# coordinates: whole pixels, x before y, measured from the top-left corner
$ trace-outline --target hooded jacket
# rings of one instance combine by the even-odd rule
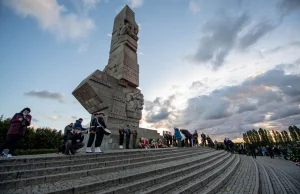
[[[76,120],[76,121],[73,128],[74,128],[74,129],[85,130],[82,126],[81,122],[78,120]]]
[[[174,128],[174,133],[175,139],[181,139],[182,137],[178,128]]]

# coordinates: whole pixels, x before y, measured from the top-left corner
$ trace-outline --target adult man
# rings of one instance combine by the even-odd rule
[[[198,144],[198,134],[196,129],[193,135],[193,137],[194,145],[198,146],[199,142]]]
[[[187,139],[186,140],[186,146],[188,146],[192,147],[192,135],[189,131],[185,129],[181,129],[180,131],[184,134]]]
[[[75,154],[76,150],[77,150],[83,147],[84,145],[84,143],[82,143],[83,139],[82,131],[79,129],[75,129],[70,133],[69,132],[68,136],[67,140],[65,144],[66,149],[65,152],[66,155],[71,155]]]
[[[131,130],[129,129],[129,125],[127,125],[127,128],[126,126],[124,133],[125,131],[126,141],[126,149],[130,149],[129,146],[130,140]]]
[[[10,126],[5,140],[4,141],[0,146],[0,153],[4,155],[6,154],[2,153],[5,147],[9,144],[9,151],[7,155],[5,155],[9,158],[11,158],[13,153],[16,148],[19,141],[19,140],[27,134],[27,128],[31,123],[32,116],[29,113],[31,112],[30,108],[24,108],[20,113],[16,113],[10,121]]]
[[[73,123],[71,123],[65,127],[64,132],[64,144],[66,142],[69,134],[69,132],[70,134],[73,128]]]
[[[74,129],[77,129],[82,131],[86,130],[86,129],[82,127],[82,124],[83,120],[84,119],[80,118],[77,120],[76,121],[74,125]]]
[[[86,151],[86,153],[92,153],[91,147],[94,141],[95,136],[96,136],[95,147],[95,153],[101,153],[100,146],[101,146],[105,131],[105,128],[107,128],[103,118],[105,116],[104,113],[95,113],[94,116],[95,117],[92,121],[91,126],[88,143]]]
[[[206,146],[206,135],[202,132],[201,136],[202,140],[202,146]]]
[[[120,128],[122,129],[119,129],[119,148],[122,149],[123,149],[124,135],[124,128]]]

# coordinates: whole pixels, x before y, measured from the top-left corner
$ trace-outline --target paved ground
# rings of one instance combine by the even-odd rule
[[[248,193],[250,194],[255,193],[256,176],[255,165],[254,161],[249,157],[244,155],[240,155],[241,162],[235,173],[223,187],[219,190],[218,194],[236,193],[240,193],[240,194],[244,193]]]

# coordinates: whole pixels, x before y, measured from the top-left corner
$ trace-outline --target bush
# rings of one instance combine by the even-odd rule
[[[29,127],[28,129],[28,133],[25,137],[21,139],[17,147],[17,149],[15,153],[19,153],[18,152],[19,149],[24,150],[44,150],[40,152],[46,152],[45,150],[58,150],[58,147],[62,144],[63,140],[63,136],[62,131],[52,130],[54,129],[48,128],[40,128],[34,129]],[[10,124],[9,123],[10,119],[5,119],[5,121],[1,115],[0,120],[0,143],[2,143],[6,137],[8,129]],[[38,151],[32,151],[34,152],[32,153],[36,152]],[[47,152],[48,154],[51,151]]]

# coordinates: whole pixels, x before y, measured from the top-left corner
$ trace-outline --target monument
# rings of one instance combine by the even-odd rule
[[[126,5],[115,18],[113,27],[109,58],[106,66],[103,71],[97,70],[90,75],[79,84],[72,94],[90,114],[98,112],[105,112],[105,118],[108,128],[112,131],[112,135],[117,135],[119,129],[128,125],[129,125],[131,129],[137,129],[139,135],[150,136],[147,138],[154,138],[159,137],[157,131],[139,128],[139,122],[142,117],[142,112],[144,101],[143,95],[138,87],[139,85],[139,67],[137,57],[137,46],[139,27],[135,20],[135,13]],[[112,149],[117,146],[112,146]]]

